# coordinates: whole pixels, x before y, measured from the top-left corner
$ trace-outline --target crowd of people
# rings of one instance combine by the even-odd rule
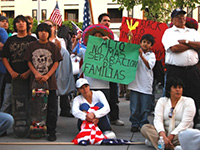
[[[112,130],[111,125],[124,126],[124,122],[119,117],[120,110],[118,104],[119,102],[118,97],[123,97],[126,92],[126,99],[130,100],[130,115],[129,120],[131,123],[131,132],[137,132],[141,131],[142,135],[158,150],[158,140],[162,135],[166,149],[172,149],[181,144],[182,148],[186,149],[185,141],[190,142],[186,135],[192,134],[198,137],[195,141],[199,143],[199,130],[194,129],[199,121],[200,94],[198,91],[200,88],[200,69],[199,65],[200,35],[195,29],[187,28],[186,23],[185,11],[178,8],[171,13],[172,26],[165,31],[162,40],[166,52],[165,59],[166,70],[165,77],[164,96],[159,99],[155,105],[154,118],[153,124],[149,124],[148,115],[150,115],[153,98],[153,71],[156,61],[156,57],[151,48],[155,42],[154,37],[150,34],[146,34],[141,37],[140,44],[138,63],[135,79],[130,84],[125,85],[93,78],[86,76],[80,71],[77,78],[77,74],[73,74],[72,56],[78,57],[83,63],[89,35],[95,36],[104,40],[119,40],[116,34],[114,34],[110,28],[111,19],[109,15],[105,13],[98,16],[98,24],[92,25],[86,28],[83,32],[75,33],[71,35],[64,35],[61,29],[51,20],[46,20],[38,25],[35,33],[30,33],[34,22],[30,16],[18,15],[13,21],[14,31],[12,34],[8,28],[8,18],[0,15],[0,103],[1,108],[0,116],[0,136],[6,135],[6,130],[14,124],[15,120],[15,111],[11,110],[15,102],[12,96],[16,87],[12,85],[14,80],[25,81],[30,89],[33,78],[39,83],[48,82],[50,92],[48,98],[46,126],[47,124],[47,140],[54,141],[57,139],[56,134],[58,107],[58,96],[60,101],[60,116],[74,117],[78,119],[77,128],[80,132],[83,123],[91,123],[99,127],[103,134],[108,137],[112,134],[111,138],[116,138],[115,134]],[[85,46],[80,48],[74,49],[81,38]],[[133,35],[130,31],[127,35],[130,43]],[[29,93],[25,100],[28,105],[31,95]],[[73,103],[71,108],[70,102],[73,97]],[[68,28],[63,27],[66,31]]]

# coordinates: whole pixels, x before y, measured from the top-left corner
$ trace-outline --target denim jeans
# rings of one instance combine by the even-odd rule
[[[1,112],[0,113],[0,135],[1,135],[9,128],[13,125],[14,121],[13,117],[9,114]]]
[[[130,91],[130,110],[131,114],[129,119],[132,124],[132,127],[139,127],[141,128],[144,124],[148,124],[149,122],[148,120],[148,116],[150,112],[151,108],[152,96],[151,94],[146,94],[138,92],[131,90]]]
[[[2,97],[1,94],[2,96],[1,90],[2,92],[2,87],[5,74],[6,73],[0,73],[0,106],[1,106],[3,100],[1,98]]]
[[[11,114],[12,114],[12,105],[11,90],[11,83],[6,83],[4,93],[4,97],[1,109],[1,112],[5,112]]]
[[[105,117],[99,118],[99,120],[98,124],[97,124],[99,128],[102,132],[111,130],[111,128],[109,120],[107,115],[103,116]],[[88,110],[90,107],[88,104],[84,103],[80,106],[80,110],[84,111],[82,110],[88,111]],[[79,118],[78,120],[78,121],[77,125],[80,132],[81,129],[81,127],[80,129],[82,122]],[[94,105],[97,106],[98,106],[100,110],[104,105],[100,102],[99,102]]]

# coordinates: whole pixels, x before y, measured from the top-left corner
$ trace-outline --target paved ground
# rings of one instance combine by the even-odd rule
[[[8,135],[4,137],[0,137],[0,150],[31,150],[47,150],[45,149],[52,150],[57,150],[55,149],[64,150],[68,149],[73,150],[100,150],[104,149],[111,150],[152,150],[154,149],[145,145],[130,145],[116,146],[118,145],[113,146],[91,145],[87,146],[71,145],[61,145],[62,143],[57,145],[53,145],[52,146],[53,142],[49,142],[44,138],[35,140],[31,139],[22,139],[16,138],[12,131],[12,129],[8,130]],[[125,126],[116,126],[112,125],[113,131],[117,134],[117,138],[135,141],[142,142],[144,142],[144,138],[142,136],[140,132],[138,132],[134,133],[130,132],[130,127],[131,125],[128,119],[130,111],[129,110],[129,101],[127,101],[123,98],[118,100],[120,100],[119,107],[120,105],[120,118],[125,122]],[[76,127],[77,118],[73,118],[61,117],[59,115],[57,126],[57,140],[54,142],[69,142],[77,135],[78,131]],[[17,142],[18,144],[22,142],[33,142],[40,143],[42,142],[48,144],[46,145],[22,145],[12,144],[12,142]],[[2,145],[2,143],[8,143],[11,145]],[[151,122],[153,118],[154,117],[150,117]]]

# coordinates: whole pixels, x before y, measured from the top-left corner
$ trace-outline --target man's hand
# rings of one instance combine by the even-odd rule
[[[102,36],[101,38],[104,40],[106,40],[111,39],[107,36]]]
[[[36,73],[38,74],[35,74],[35,77],[36,81],[40,82],[39,81],[41,80],[42,76],[40,73]]]
[[[179,44],[186,44],[184,45],[188,44],[185,42],[188,40],[178,40]]]
[[[60,50],[61,48],[61,44],[59,40],[57,39],[55,39],[55,44]]]
[[[19,77],[19,73],[18,73],[14,71],[13,70],[10,74],[13,80],[14,79],[15,79]]]
[[[20,78],[24,80],[28,79],[28,78],[30,75],[31,71],[29,70],[20,75]]]
[[[49,79],[49,77],[46,73],[46,75],[43,75],[41,79],[39,81],[40,85],[41,84],[45,82]]]
[[[86,116],[86,120],[90,122],[94,121],[92,120],[95,119],[95,114],[93,113],[88,113]]]
[[[0,51],[2,51],[4,44],[0,42]]]
[[[140,57],[144,56],[142,55],[143,53],[143,51],[140,47],[139,52]]]
[[[96,118],[91,121],[96,125],[98,124],[99,120],[100,119]]]

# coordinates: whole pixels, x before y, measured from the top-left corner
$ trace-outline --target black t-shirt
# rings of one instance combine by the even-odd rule
[[[31,61],[35,69],[42,75],[44,75],[48,73],[52,67],[55,62],[58,62],[62,60],[62,57],[59,49],[54,43],[50,42],[50,41],[45,44],[42,44],[37,41],[35,41],[30,43],[29,47],[24,56],[24,59],[27,61]],[[57,90],[55,71],[49,79],[48,78],[49,89],[52,90]],[[32,83],[33,77],[32,75],[31,78],[30,82]]]
[[[7,58],[9,62],[10,65],[14,71],[21,74],[25,72],[29,69],[27,62],[24,59],[24,54],[27,49],[28,46],[31,41],[36,41],[37,39],[35,37],[28,35],[22,38],[17,37],[17,35],[15,35],[10,37],[9,37],[4,45],[2,52],[2,57]]]

